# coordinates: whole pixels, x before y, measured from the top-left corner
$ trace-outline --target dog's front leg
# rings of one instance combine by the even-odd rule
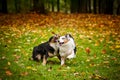
[[[61,62],[61,56],[59,55],[57,55],[57,57]]]
[[[47,56],[45,55],[43,55],[43,61],[42,65],[45,66],[47,62]]]
[[[65,57],[61,56],[61,65],[62,67],[65,63]]]

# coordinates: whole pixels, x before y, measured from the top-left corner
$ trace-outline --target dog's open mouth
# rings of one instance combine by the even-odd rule
[[[59,42],[60,47],[63,43],[64,45],[64,42]]]
[[[55,40],[54,38],[54,42],[57,42],[58,41],[57,37]]]
[[[54,37],[54,42],[57,42],[58,41],[58,37]]]

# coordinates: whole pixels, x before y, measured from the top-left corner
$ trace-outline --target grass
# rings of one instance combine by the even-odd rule
[[[79,27],[75,27],[71,26],[71,27],[56,26],[52,26],[52,25],[47,27],[41,26],[31,26],[28,24],[24,25],[26,26],[21,25],[16,27],[12,26],[6,26],[2,25],[0,31],[0,80],[51,80],[119,80],[120,72],[120,47],[119,36],[120,36],[119,32],[120,31],[116,32],[116,29],[109,26],[101,27],[93,27],[93,25],[86,27],[83,26]],[[68,33],[72,34],[75,39],[75,40],[77,47],[77,56],[75,59],[69,60],[66,61],[66,66],[61,67],[60,65],[60,61],[55,57],[53,58],[49,58],[46,66],[42,66],[40,62],[36,62],[28,60],[31,56],[33,47],[39,44],[48,40],[51,35],[52,37],[52,32],[54,32],[58,33],[62,35]],[[91,53],[86,53],[86,48],[89,48],[90,52]]]

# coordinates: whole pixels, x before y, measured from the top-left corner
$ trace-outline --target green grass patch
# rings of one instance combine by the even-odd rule
[[[109,27],[94,27],[93,25],[86,27],[74,27],[52,26],[45,26],[47,27],[41,26],[35,26],[31,27],[28,23],[26,26],[1,26],[0,33],[0,80],[51,80],[100,80],[119,80],[120,78],[120,44],[119,40],[120,34],[114,30],[116,30],[117,29],[107,26]],[[59,33],[57,34],[63,35],[67,33],[71,33],[75,40],[77,47],[77,56],[75,59],[69,60],[66,61],[66,66],[60,66],[60,62],[56,57],[47,59],[49,60],[46,66],[42,66],[40,62],[30,61],[29,58],[31,57],[32,53],[33,47],[41,43],[46,41],[52,36],[52,32]],[[85,51],[87,47],[91,51],[89,52]]]

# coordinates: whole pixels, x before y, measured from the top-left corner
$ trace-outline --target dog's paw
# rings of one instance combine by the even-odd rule
[[[47,64],[43,63],[41,64],[44,66]]]
[[[33,58],[30,58],[28,59],[33,61]]]
[[[61,67],[66,67],[68,65],[62,64]]]

